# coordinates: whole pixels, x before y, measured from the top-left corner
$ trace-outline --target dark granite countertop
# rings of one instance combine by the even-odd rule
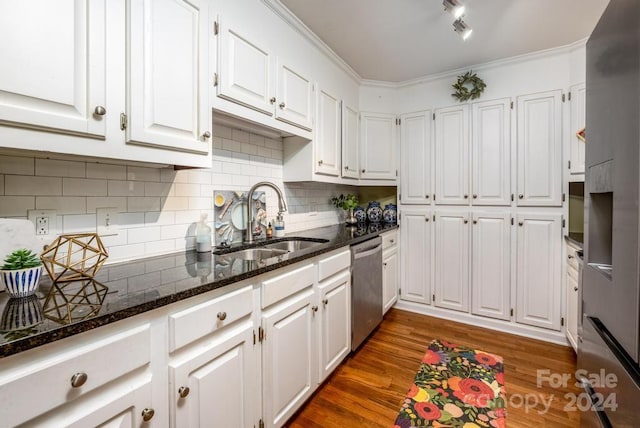
[[[248,247],[241,245],[235,245],[223,254],[198,253],[191,251],[134,260],[105,266],[98,273],[94,282],[86,281],[69,283],[65,287],[53,286],[45,273],[35,296],[22,299],[10,299],[6,292],[0,293],[0,358],[14,354],[145,312],[295,263],[342,247],[364,241],[386,231],[397,228],[397,225],[375,224],[357,227],[347,227],[343,224],[288,234],[285,238],[272,238],[268,242],[276,242],[296,237],[328,240],[320,245],[261,262],[236,258],[226,253]]]
[[[571,232],[569,232],[567,236],[566,234],[564,239],[583,250],[584,235],[583,233]]]

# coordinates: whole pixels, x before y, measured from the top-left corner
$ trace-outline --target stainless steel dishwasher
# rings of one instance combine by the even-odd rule
[[[351,313],[352,319],[352,341],[351,348],[354,352],[382,320],[383,305],[382,298],[382,240],[379,236],[359,244],[351,246],[352,294],[351,293],[352,309]]]

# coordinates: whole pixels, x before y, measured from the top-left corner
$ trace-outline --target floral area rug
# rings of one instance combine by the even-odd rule
[[[502,357],[444,341],[434,340],[430,344],[395,422],[394,428],[403,428],[417,426],[467,428],[477,428],[481,427],[500,428],[506,427],[505,395],[503,365]]]

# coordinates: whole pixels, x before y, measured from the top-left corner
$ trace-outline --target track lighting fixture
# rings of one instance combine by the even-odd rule
[[[453,15],[456,20],[460,18],[464,15],[465,10],[465,6],[458,0],[443,0],[443,5],[446,11]]]
[[[472,31],[473,31],[471,27],[462,20],[462,18],[458,18],[457,20],[453,22],[454,31],[459,34],[462,38],[464,40],[465,40],[471,35]]]

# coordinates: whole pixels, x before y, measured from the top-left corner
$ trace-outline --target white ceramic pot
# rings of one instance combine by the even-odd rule
[[[26,297],[35,294],[41,274],[42,266],[17,270],[0,270],[0,278],[2,283],[9,294],[13,297]]]

